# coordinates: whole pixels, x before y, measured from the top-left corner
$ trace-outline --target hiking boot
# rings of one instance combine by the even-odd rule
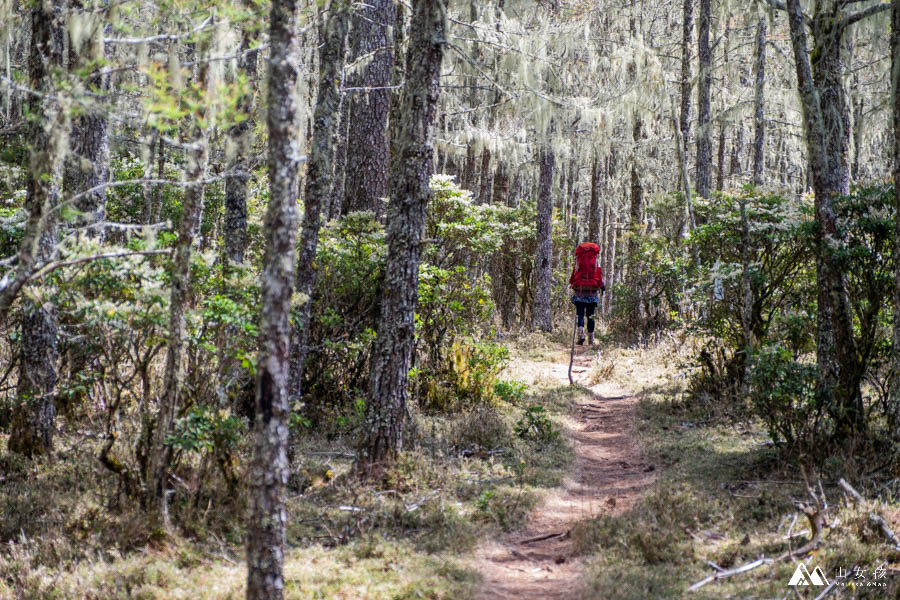
[[[582,327],[578,327],[577,332],[577,343],[578,345],[582,345],[584,343],[585,339],[584,328]]]
[[[587,337],[588,346],[589,345],[594,345],[594,333],[592,332],[588,332]]]

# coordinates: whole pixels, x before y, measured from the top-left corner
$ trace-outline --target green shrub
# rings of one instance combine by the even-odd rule
[[[497,381],[494,385],[494,394],[501,400],[513,404],[517,403],[522,399],[527,388],[525,384],[513,381]]]
[[[816,399],[816,387],[818,380],[818,373],[815,364],[796,362],[789,349],[779,344],[765,346],[753,356],[751,367],[751,397],[756,413],[765,423],[773,440],[791,447],[798,446],[805,450],[813,448],[817,440],[826,438],[828,433],[824,426],[822,408]]]
[[[514,431],[517,436],[523,439],[528,439],[543,442],[548,442],[557,438],[560,434],[554,427],[550,420],[546,410],[543,406],[533,404],[526,407],[522,418],[515,425]]]

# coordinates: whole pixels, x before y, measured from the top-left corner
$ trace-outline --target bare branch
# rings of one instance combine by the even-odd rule
[[[840,26],[841,28],[845,28],[850,25],[868,17],[887,10],[891,8],[891,2],[887,2],[885,3],[876,4],[867,8],[848,15],[841,21]]]
[[[197,33],[207,27],[212,21],[214,15],[211,14],[199,25],[187,33],[177,34],[163,34],[142,38],[108,38],[104,39],[105,43],[137,45],[155,42],[177,41]]]
[[[25,283],[33,280],[42,278],[51,272],[60,268],[99,260],[125,257],[132,256],[165,255],[171,254],[171,249],[162,249],[158,250],[134,251],[114,252],[88,256],[70,260],[56,261],[46,264],[42,268],[26,278]]]

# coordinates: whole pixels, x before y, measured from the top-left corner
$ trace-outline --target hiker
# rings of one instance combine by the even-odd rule
[[[576,262],[569,280],[570,286],[574,292],[571,301],[575,305],[577,314],[577,345],[581,345],[585,342],[584,320],[587,315],[587,339],[589,345],[593,345],[595,324],[594,313],[599,301],[598,294],[605,290],[605,286],[601,268],[598,264],[600,249],[596,243],[585,242],[578,245],[576,249]]]

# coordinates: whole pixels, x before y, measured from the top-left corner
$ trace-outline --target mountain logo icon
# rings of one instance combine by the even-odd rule
[[[788,584],[790,586],[805,586],[809,585],[818,586],[827,586],[829,583],[820,567],[816,566],[811,574],[804,563],[799,563]]]

